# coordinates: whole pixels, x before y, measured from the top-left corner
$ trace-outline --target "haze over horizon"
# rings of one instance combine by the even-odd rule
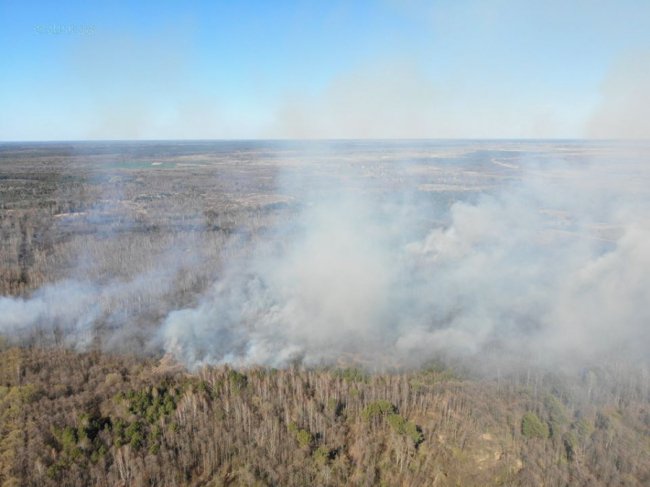
[[[271,5],[263,2],[167,4],[116,1],[98,5],[70,2],[57,3],[0,1],[0,53],[5,68],[0,83],[0,141],[73,140],[426,138],[439,139],[579,138],[648,139],[650,132],[650,4],[637,1],[561,2],[469,1],[380,1],[311,3],[294,1]]]

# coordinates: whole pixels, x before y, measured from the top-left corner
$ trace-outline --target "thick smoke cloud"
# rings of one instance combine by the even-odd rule
[[[607,168],[561,167],[528,170],[523,179],[479,198],[476,203],[456,202],[448,213],[439,208],[420,208],[446,222],[427,231],[411,215],[386,202],[386,196],[341,191],[316,203],[302,214],[296,229],[282,229],[269,240],[284,239],[283,245],[262,244],[248,257],[232,262],[226,274],[219,279],[197,307],[173,312],[166,318],[160,333],[165,349],[189,364],[224,362],[281,365],[294,358],[313,364],[345,358],[374,366],[419,364],[433,357],[468,358],[503,362],[532,361],[538,364],[580,364],[609,357],[647,359],[649,313],[645,304],[650,298],[650,279],[645,272],[650,259],[648,226],[642,217],[645,201],[626,193],[633,181],[625,176],[616,181]]]
[[[482,368],[518,363],[580,367],[601,360],[648,361],[650,278],[650,223],[648,219],[647,170],[638,157],[618,159],[609,152],[606,162],[539,164],[524,159],[508,163],[514,175],[490,190],[474,191],[450,205],[434,201],[435,192],[386,190],[362,184],[336,184],[342,179],[362,181],[360,164],[337,169],[341,178],[311,191],[295,173],[287,174],[279,191],[294,195],[301,207],[296,217],[267,230],[263,237],[247,241],[236,234],[223,250],[225,263],[218,277],[193,306],[172,310],[145,331],[148,349],[165,351],[190,367],[219,363],[283,366],[297,360],[307,364],[358,363],[374,368],[416,366],[437,357],[479,363]],[[56,330],[64,336],[63,342],[81,348],[89,346],[99,321],[105,328],[102,346],[116,350],[132,336],[136,316],[121,316],[119,303],[142,293],[150,299],[165,299],[166,284],[153,289],[151,283],[171,283],[177,274],[167,258],[159,267],[130,281],[101,284],[70,280],[46,286],[27,299],[0,297],[0,333],[16,336],[35,330]],[[397,174],[410,171],[406,166],[393,168]]]

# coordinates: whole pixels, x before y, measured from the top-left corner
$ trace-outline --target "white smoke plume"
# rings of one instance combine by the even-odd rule
[[[190,367],[218,363],[282,366],[299,360],[306,364],[359,363],[374,368],[416,366],[434,358],[463,359],[486,368],[491,364],[526,363],[580,367],[601,360],[647,361],[650,338],[650,219],[645,148],[598,152],[591,163],[554,152],[541,163],[520,154],[514,159],[491,161],[505,176],[484,190],[480,184],[453,187],[457,194],[467,193],[450,205],[433,200],[448,189],[445,181],[422,184],[419,188],[395,189],[385,182],[360,177],[377,162],[329,165],[329,176],[319,177],[319,167],[294,168],[286,174],[279,191],[293,196],[301,204],[298,214],[247,243],[236,233],[224,250],[224,264],[219,275],[195,305],[170,311],[158,325],[146,330],[147,347],[170,353]],[[0,297],[0,334],[13,335],[60,326],[66,342],[82,348],[90,343],[96,321],[113,324],[101,345],[117,350],[130,337],[137,317],[121,317],[110,304],[142,291],[164,299],[166,287],[151,291],[151,282],[172,282],[176,273],[167,260],[159,268],[128,282],[114,282],[102,285],[68,281],[44,287],[28,299]],[[390,168],[397,179],[416,170],[407,163]],[[461,174],[484,182],[495,175],[489,171],[481,175],[468,169]],[[435,160],[428,171],[436,171]]]
[[[612,356],[647,360],[650,314],[645,303],[650,302],[649,250],[650,228],[643,216],[647,199],[631,192],[640,167],[620,167],[620,173],[609,173],[616,165],[564,166],[537,168],[531,165],[520,179],[472,203],[457,201],[446,216],[441,208],[423,206],[415,210],[432,212],[431,218],[446,222],[427,230],[387,194],[341,190],[317,201],[303,212],[295,228],[282,228],[247,256],[233,261],[197,307],[171,312],[159,332],[166,349],[188,364],[219,363],[282,365],[295,358],[311,364],[328,363],[343,358],[365,362],[372,366],[415,365],[437,356],[532,361],[538,364],[580,364]]]

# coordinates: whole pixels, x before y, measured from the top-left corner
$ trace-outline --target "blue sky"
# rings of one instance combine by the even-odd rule
[[[367,138],[414,137],[439,138],[507,138],[650,137],[650,2],[644,0],[496,1],[380,1],[240,2],[228,1],[36,2],[0,0],[0,140],[159,139],[226,138]]]

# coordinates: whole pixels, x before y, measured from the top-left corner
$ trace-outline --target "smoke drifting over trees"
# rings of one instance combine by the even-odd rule
[[[650,477],[648,446],[648,239],[648,146],[574,142],[372,142],[321,143],[255,142],[8,144],[0,146],[0,479],[2,485],[469,485],[647,485]]]
[[[22,340],[53,340],[80,349],[98,346],[116,351],[137,341],[144,350],[168,352],[189,367],[217,363],[284,366],[298,359],[308,364],[355,362],[378,368],[419,365],[436,357],[481,364],[483,370],[521,363],[578,367],[603,360],[647,361],[650,289],[649,210],[647,146],[568,143],[485,143],[399,143],[265,144],[230,147],[215,145],[152,147],[75,147],[60,163],[69,178],[71,166],[87,175],[75,188],[89,185],[87,201],[74,201],[79,195],[51,196],[82,208],[70,211],[51,208],[48,226],[69,247],[85,232],[87,245],[69,272],[44,269],[43,283],[0,298],[0,334]],[[25,247],[34,240],[28,216],[17,222],[19,198],[6,199],[4,225],[10,230],[23,225],[22,242],[15,241],[16,267],[26,266]],[[3,158],[15,157],[15,147],[6,145]],[[144,256],[143,241],[151,245]]]

